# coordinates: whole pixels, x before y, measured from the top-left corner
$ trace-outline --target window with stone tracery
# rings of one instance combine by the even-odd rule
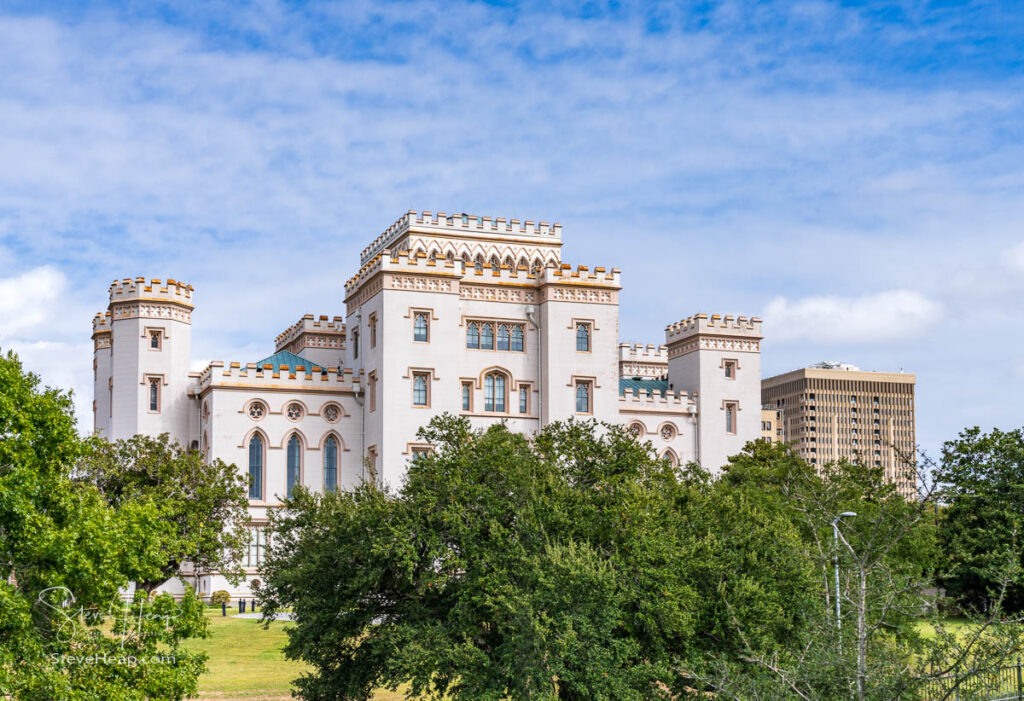
[[[286,410],[286,415],[289,420],[293,421],[297,421],[302,418],[304,412],[301,405],[297,403],[290,403]]]
[[[251,403],[248,410],[248,415],[254,420],[259,420],[266,414],[266,406],[261,402],[257,401]]]
[[[661,435],[664,440],[671,440],[675,437],[676,433],[674,427],[670,425],[666,425],[661,428]]]
[[[340,415],[340,410],[338,406],[333,404],[329,404],[324,409],[323,415],[326,421],[333,423],[339,419]]]

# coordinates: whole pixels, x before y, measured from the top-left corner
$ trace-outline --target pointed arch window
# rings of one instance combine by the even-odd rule
[[[338,445],[337,441],[333,436],[329,436],[324,443],[324,488],[326,492],[336,492],[338,483]]]
[[[478,255],[475,260],[474,268],[476,272],[483,272],[483,260],[482,256]]]
[[[428,406],[428,379],[426,373],[415,373],[413,380],[413,406]]]
[[[429,338],[429,328],[427,316],[426,312],[416,312],[414,319],[414,341],[419,342],[427,342]]]
[[[292,434],[288,442],[287,449],[287,498],[292,496],[294,488],[299,485],[301,474],[301,440],[297,434]]]
[[[249,495],[249,499],[256,500],[262,499],[263,487],[262,481],[263,475],[263,462],[264,450],[262,437],[257,433],[252,436],[249,442],[248,473],[250,478]]]
[[[497,271],[500,267],[499,260],[497,256],[492,256],[490,260],[490,266],[492,270]]]
[[[481,324],[481,340],[480,349],[494,350],[494,332],[492,324]]]
[[[512,329],[510,350],[514,351],[518,351],[520,352],[524,350],[524,336],[523,327],[516,325]]]
[[[502,351],[508,351],[510,346],[510,334],[508,326],[504,324],[498,326],[497,346],[497,350]]]
[[[484,379],[484,410],[488,412],[506,412],[506,379],[505,375],[499,372],[494,372],[486,375]]]
[[[591,400],[590,383],[585,381],[578,381],[576,385],[576,413],[591,413]]]
[[[476,322],[472,322],[467,326],[466,348],[477,349],[480,347],[480,340],[479,327]]]
[[[576,331],[576,350],[580,352],[589,352],[591,345],[591,336],[589,324],[583,323],[578,323]]]
[[[520,258],[519,262],[517,267],[521,269],[527,269],[528,267],[528,263],[524,256],[523,258]]]

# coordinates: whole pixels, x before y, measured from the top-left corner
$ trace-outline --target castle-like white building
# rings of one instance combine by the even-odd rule
[[[632,345],[618,342],[620,270],[563,264],[560,224],[468,215],[408,211],[362,251],[359,270],[345,285],[345,317],[306,315],[276,338],[274,353],[256,362],[211,362],[202,372],[190,372],[190,324],[193,308],[193,286],[172,279],[127,279],[111,284],[108,310],[94,317],[94,417],[97,433],[110,439],[167,432],[183,444],[235,465],[250,476],[251,543],[245,564],[254,577],[265,545],[261,524],[296,484],[316,490],[348,489],[366,480],[397,488],[410,460],[432,447],[417,440],[416,430],[442,411],[466,417],[477,427],[504,420],[514,430],[532,433],[548,422],[576,417],[626,424],[640,440],[651,440],[658,454],[675,464],[696,460],[712,471],[761,433],[760,319],[699,314],[667,326],[664,345]],[[246,596],[250,583],[233,589],[215,572],[185,572],[202,596],[221,588]]]

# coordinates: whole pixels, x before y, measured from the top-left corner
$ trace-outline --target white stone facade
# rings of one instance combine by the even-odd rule
[[[619,270],[563,264],[560,224],[408,211],[362,252],[359,271],[345,284],[345,318],[307,315],[277,337],[274,354],[257,363],[215,362],[199,373],[188,372],[193,289],[182,282],[140,279],[117,281],[110,287],[110,307],[94,320],[96,431],[111,439],[168,432],[181,443],[228,462],[255,477],[250,503],[254,537],[247,566],[252,577],[260,560],[260,525],[292,485],[345,489],[367,480],[398,488],[411,458],[431,447],[417,440],[416,430],[442,411],[467,417],[475,427],[503,421],[515,430],[530,433],[552,421],[574,417],[624,424],[674,464],[696,461],[715,471],[747,441],[760,437],[760,319],[699,314],[666,327],[665,346],[619,344],[618,322]],[[250,587],[231,588],[217,573],[187,573],[203,596],[222,588],[244,597]]]

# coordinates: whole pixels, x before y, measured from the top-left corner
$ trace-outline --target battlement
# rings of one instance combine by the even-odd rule
[[[666,340],[667,344],[698,335],[740,336],[758,339],[762,338],[761,329],[762,320],[757,317],[738,316],[713,314],[709,316],[705,314],[698,314],[666,326]]]
[[[579,265],[574,271],[571,265],[563,263],[558,267],[553,268],[549,267],[542,270],[542,278],[544,283],[581,283],[620,286],[620,269],[616,268],[609,270],[601,266],[596,267],[591,271],[589,266]]]
[[[619,357],[620,361],[660,362],[667,364],[668,360],[667,345],[619,343]]]
[[[467,213],[449,214],[438,212],[410,210],[400,217],[361,252],[360,263],[365,263],[388,248],[401,248],[394,244],[407,233],[414,231],[478,238],[483,237],[534,238],[540,241],[561,243],[561,224],[553,223],[466,214]]]
[[[95,315],[92,322],[93,328],[93,336],[103,333],[110,333],[112,330],[112,321],[110,311],[105,312],[100,312]]]
[[[664,394],[656,392],[635,391],[628,387],[619,396],[619,411],[627,413],[634,411],[647,410],[667,411],[683,414],[695,414],[697,410],[696,395],[681,391],[669,391]]]
[[[194,288],[189,284],[171,279],[163,280],[157,278],[149,279],[141,277],[113,281],[109,289],[109,297],[111,305],[116,303],[141,300],[152,301],[164,301],[193,309],[192,296]]]
[[[298,340],[305,334],[311,334],[319,337],[330,336],[336,337],[335,342],[340,348],[345,341],[346,327],[341,316],[336,316],[329,318],[326,314],[315,317],[311,314],[307,314],[275,338],[275,352]]]
[[[197,377],[199,391],[218,386],[265,388],[285,388],[300,391],[314,389],[320,390],[325,389],[340,392],[357,392],[363,377],[363,371],[353,372],[351,368],[323,367],[311,363],[307,366],[298,365],[293,373],[288,365],[281,365],[276,368],[270,364],[258,365],[254,363],[243,364],[235,362],[212,361]]]

